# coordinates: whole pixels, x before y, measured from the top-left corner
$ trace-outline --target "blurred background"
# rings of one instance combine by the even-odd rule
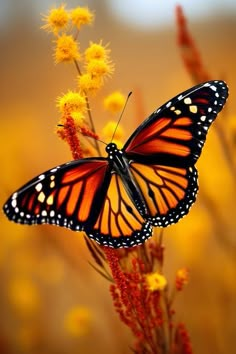
[[[190,283],[176,301],[176,319],[185,322],[190,333],[195,353],[208,354],[226,354],[236,352],[236,234],[235,202],[236,96],[236,1],[204,0],[194,1],[180,0],[189,23],[189,28],[196,41],[209,75],[214,79],[226,79],[230,89],[230,96],[226,108],[219,118],[227,138],[227,153],[213,127],[210,132],[203,152],[198,164],[200,187],[198,200],[187,217],[165,231],[166,258],[165,269],[169,282],[173,282],[176,270],[184,266],[190,270]],[[92,269],[88,263],[90,257],[81,234],[50,226],[27,227],[10,223],[1,212],[0,219],[0,279],[1,283],[0,300],[0,353],[12,354],[71,353],[77,354],[102,353],[118,354],[129,353],[132,342],[129,331],[120,322],[113,308],[108,289],[108,283]],[[54,6],[56,1],[0,0],[0,117],[1,123],[0,136],[1,182],[0,205],[4,203],[8,196],[31,178],[56,165],[71,160],[69,149],[54,133],[59,116],[55,104],[56,97],[76,87],[74,66],[70,65],[54,65],[52,57],[52,37],[40,29],[42,25],[41,16]],[[138,124],[156,108],[173,96],[194,84],[184,68],[176,38],[175,1],[92,0],[88,1],[67,1],[67,7],[88,6],[96,14],[94,26],[84,28],[80,36],[81,48],[86,48],[90,40],[110,43],[111,57],[115,64],[115,73],[98,96],[91,101],[92,110],[98,134],[111,117],[102,108],[102,98],[114,90],[120,90],[125,94],[134,91],[122,121],[127,137]],[[228,151],[232,159],[227,159]]]

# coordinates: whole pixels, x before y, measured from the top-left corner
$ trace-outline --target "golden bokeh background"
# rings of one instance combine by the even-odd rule
[[[208,354],[225,354],[236,352],[236,232],[235,181],[236,121],[236,13],[225,5],[224,11],[215,11],[211,1],[205,1],[205,11],[202,16],[194,17],[194,11],[186,11],[191,32],[195,39],[209,73],[213,79],[226,79],[230,89],[230,96],[226,109],[218,118],[226,134],[230,156],[235,160],[229,163],[216,130],[212,128],[198,165],[200,188],[198,200],[187,217],[165,231],[165,271],[169,281],[173,281],[176,269],[185,266],[190,270],[190,284],[176,300],[176,319],[185,323],[190,333],[195,353]],[[81,353],[129,353],[132,342],[129,331],[120,322],[113,308],[108,289],[108,283],[88,265],[90,257],[81,234],[50,226],[27,227],[10,223],[1,212],[0,219],[0,276],[1,281],[0,304],[0,353],[48,354]],[[69,149],[54,133],[59,116],[55,106],[56,97],[67,91],[76,87],[74,66],[70,65],[57,65],[53,64],[51,36],[39,29],[42,24],[40,12],[46,12],[55,2],[5,0],[1,2],[0,65],[1,74],[0,95],[0,140],[1,182],[0,205],[4,203],[8,196],[32,177],[56,165],[71,159]],[[91,103],[93,115],[98,133],[111,117],[102,109],[102,98],[114,90],[120,90],[125,94],[132,90],[133,94],[122,121],[127,137],[140,122],[159,105],[193,84],[183,65],[177,43],[173,6],[166,22],[161,21],[151,27],[130,25],[122,21],[112,10],[108,1],[67,1],[68,6],[88,5],[96,14],[95,24],[83,30],[80,37],[81,47],[85,49],[90,40],[110,42],[111,54],[116,69],[114,76],[107,80],[105,87]],[[161,9],[167,2],[158,1],[162,17]],[[195,1],[188,1],[195,7]],[[131,2],[128,10],[132,12]]]

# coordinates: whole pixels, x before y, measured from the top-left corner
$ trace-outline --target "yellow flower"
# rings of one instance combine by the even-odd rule
[[[108,55],[110,51],[110,50],[105,47],[107,46],[103,46],[102,43],[103,42],[98,43],[90,42],[90,43],[89,47],[85,50],[85,60],[88,61],[95,59],[102,60],[106,60],[108,59]]]
[[[81,93],[71,91],[67,91],[69,92],[57,99],[57,105],[61,113],[66,113],[73,114],[76,112],[82,115],[86,112],[86,108],[87,109],[85,96],[80,94]]]
[[[122,139],[124,136],[124,131],[120,123],[117,128],[117,122],[113,121],[109,121],[103,128],[102,130],[102,134],[106,140],[107,140],[111,139],[114,133],[115,129],[116,129],[115,135],[115,139],[118,140]]]
[[[109,62],[105,61],[106,60],[93,59],[88,62],[86,66],[87,72],[91,74],[93,76],[105,77],[107,74],[107,76],[112,74],[114,70],[114,66]]]
[[[115,91],[104,99],[104,107],[109,111],[113,113],[117,113],[117,112],[121,111],[124,106],[125,102],[125,98],[123,94],[121,92],[117,91]]]
[[[151,291],[161,291],[166,287],[167,283],[167,281],[165,277],[159,273],[157,272],[153,273],[150,273],[146,275],[146,280],[148,288]]]
[[[103,83],[100,77],[94,76],[88,73],[83,74],[78,76],[78,81],[79,89],[84,92],[93,94],[95,93],[102,87]]]
[[[80,306],[77,306],[69,310],[65,317],[64,324],[66,331],[71,335],[77,337],[83,336],[89,333],[91,326],[91,320],[92,318],[90,310],[88,308]]]
[[[54,52],[55,63],[66,62],[70,62],[74,60],[78,60],[80,58],[79,47],[78,49],[78,44],[71,35],[62,34],[62,35],[57,38],[56,43],[55,54]]]
[[[91,24],[93,22],[94,18],[94,14],[86,7],[78,7],[72,10],[71,11],[70,15],[72,23],[79,29],[83,25]]]
[[[65,4],[62,4],[60,7],[51,9],[49,13],[49,15],[45,15],[43,18],[43,22],[44,21],[47,23],[41,27],[43,29],[49,32],[54,32],[52,33],[57,34],[59,30],[63,29],[67,26],[69,18],[69,16],[66,10],[65,9]]]

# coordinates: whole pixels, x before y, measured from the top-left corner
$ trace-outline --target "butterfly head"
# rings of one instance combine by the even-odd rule
[[[108,153],[108,157],[111,161],[114,157],[114,156],[120,153],[122,153],[122,151],[118,149],[117,145],[114,143],[109,143],[106,147],[106,152]]]

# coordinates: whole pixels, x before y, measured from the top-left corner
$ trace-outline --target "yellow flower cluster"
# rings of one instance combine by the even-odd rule
[[[92,24],[94,20],[94,14],[86,7],[77,7],[68,11],[66,5],[62,3],[59,7],[51,9],[48,14],[43,17],[45,23],[41,28],[54,34],[54,51],[53,55],[55,63],[74,63],[78,72],[77,83],[77,89],[67,93],[57,98],[57,106],[62,116],[60,123],[60,136],[63,137],[62,131],[68,117],[74,118],[77,128],[92,128],[92,133],[95,133],[92,121],[88,95],[94,95],[104,85],[104,79],[112,74],[114,70],[114,66],[110,59],[110,49],[100,41],[97,43],[91,41],[84,52],[80,51],[80,44],[78,40],[79,32],[82,26]],[[109,111],[116,112],[123,107],[124,100],[119,92],[109,98],[105,105]],[[87,113],[91,122],[86,124],[85,116]]]
[[[79,43],[77,39],[79,31],[82,26],[92,24],[94,19],[94,14],[86,7],[77,7],[71,10],[67,10],[65,3],[58,7],[50,10],[49,14],[44,16],[43,20],[47,23],[41,28],[52,33],[57,37],[54,41],[55,45],[54,52],[54,57],[55,63],[68,62],[75,62],[79,74],[78,81],[78,89],[86,94],[91,93],[95,93],[103,84],[103,79],[113,73],[114,67],[109,57],[110,50],[102,44],[102,40],[98,43],[90,42],[89,46],[84,53],[81,53],[79,47]],[[83,74],[78,64],[78,60],[82,61],[85,71]],[[77,32],[72,36],[74,29]]]
[[[94,16],[87,7],[79,7],[75,8],[70,11],[66,10],[66,6],[67,5],[63,4],[57,8],[53,8],[50,10],[48,15],[43,16],[43,20],[47,23],[43,26],[41,28],[49,32],[56,34],[63,30],[64,31],[69,26],[70,22],[79,30],[83,25],[87,25],[92,23],[94,19]]]
[[[90,155],[92,151],[96,150],[96,154],[101,154],[97,140],[99,136],[96,134],[90,105],[89,96],[94,95],[101,89],[105,82],[105,78],[110,76],[114,70],[114,66],[110,58],[110,49],[108,45],[104,45],[102,40],[96,42],[90,41],[87,47],[84,51],[80,50],[80,42],[78,38],[80,31],[83,26],[92,24],[94,20],[94,14],[86,7],[78,7],[68,10],[65,3],[59,6],[51,9],[48,14],[43,17],[45,23],[42,27],[45,31],[50,32],[54,35],[54,50],[53,55],[55,63],[74,63],[78,74],[76,82],[78,87],[62,95],[57,98],[57,107],[61,115],[58,126],[57,131],[58,136],[69,144],[72,151],[79,150],[79,154],[72,155],[75,159]],[[104,140],[110,142],[112,138],[119,148],[123,146],[122,142],[124,135],[121,125],[117,127],[117,123],[110,121],[104,128],[102,133]],[[121,92],[115,91],[106,97],[103,103],[106,110],[114,114],[122,110],[125,103],[125,97]],[[80,134],[80,139],[75,135]]]

